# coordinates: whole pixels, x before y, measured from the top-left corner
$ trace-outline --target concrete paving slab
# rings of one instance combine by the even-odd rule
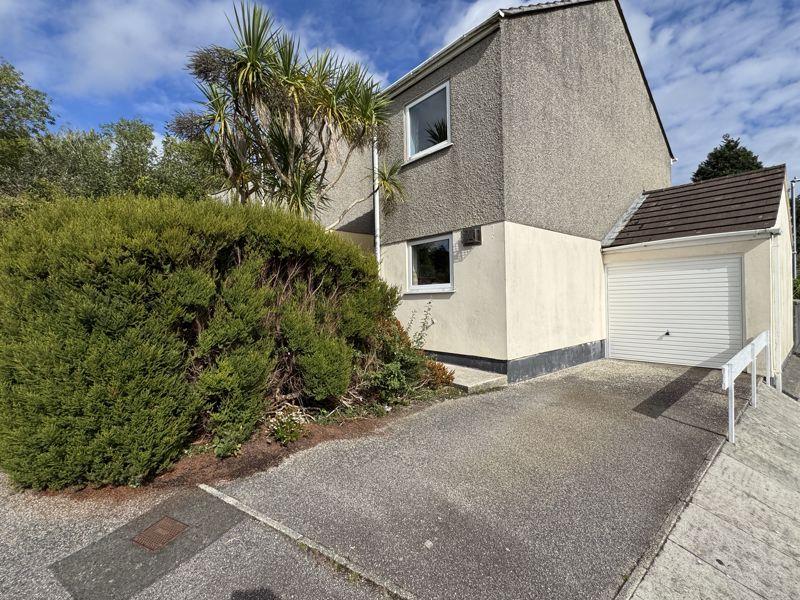
[[[755,538],[721,518],[692,502],[685,510],[669,538],[708,564],[716,568],[747,588],[766,598],[789,600],[796,600],[800,595],[800,562],[784,553]]]
[[[769,477],[736,460],[725,453],[720,453],[713,466],[706,475],[705,479],[727,484],[733,486],[777,512],[792,518],[800,518],[800,493],[784,486],[776,480]]]
[[[762,431],[750,431],[749,428],[741,427],[737,434],[737,444],[726,444],[722,452],[745,464],[767,476],[776,479],[790,489],[800,492],[800,473],[796,468],[800,455],[784,446]]]
[[[453,385],[457,388],[469,394],[477,393],[497,388],[504,387],[507,383],[507,376],[505,375],[452,364],[444,364],[447,368],[453,371],[454,377]]]
[[[637,589],[633,600],[706,600],[713,599],[746,600],[763,600],[763,598],[705,562],[699,559],[688,551],[668,540],[651,568],[650,574]]]
[[[134,600],[245,600],[375,600],[387,598],[380,590],[366,583],[349,580],[345,574],[334,570],[327,564],[318,561],[263,525],[248,518],[231,529],[211,545],[135,596]]]
[[[762,384],[759,388],[759,407],[747,411],[739,424],[736,445],[727,444],[708,470],[661,552],[635,592],[634,598],[641,600],[702,597],[706,600],[727,600],[731,598],[773,598],[784,599],[800,597],[800,491],[796,487],[800,465],[796,460],[795,440],[797,436],[795,424],[800,407],[795,401]],[[729,578],[726,585],[714,572],[720,572]],[[681,588],[682,576],[692,583]],[[696,577],[696,572],[705,572],[707,579]],[[680,547],[688,556],[681,554],[675,547]]]
[[[800,397],[800,357],[796,354],[792,353],[788,358],[783,368],[782,374],[783,386],[784,392],[796,400]]]
[[[796,453],[800,453],[800,420],[798,418],[798,424],[796,427],[784,420],[780,416],[756,409],[747,413],[747,433],[760,433],[765,438],[771,441],[786,447]]]
[[[488,394],[452,400],[389,425],[370,438],[330,442],[295,455],[273,470],[221,486],[225,493],[388,578],[422,598],[612,598],[645,553],[657,542],[670,511],[694,489],[695,478],[722,442],[726,424],[726,400],[719,387],[719,372],[613,361],[597,361]],[[736,386],[740,409],[747,400],[747,386]]]
[[[751,536],[795,558],[800,560],[800,520],[791,516],[787,516],[750,495],[743,489],[713,477],[706,477],[701,484],[693,497],[692,502],[711,512]]]

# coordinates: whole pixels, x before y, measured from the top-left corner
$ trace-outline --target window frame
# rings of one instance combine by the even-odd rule
[[[450,233],[407,241],[407,250],[407,293],[414,294],[437,293],[451,293],[455,291],[453,266],[454,264],[454,250],[453,241],[454,235]],[[449,282],[445,284],[435,284],[413,285],[413,269],[414,268],[413,251],[414,246],[438,241],[447,240],[449,249]]]
[[[408,163],[446,148],[452,145],[450,109],[450,81],[448,80],[404,106],[404,113],[405,151],[406,163]],[[433,146],[412,155],[410,152],[411,136],[411,124],[410,111],[413,107],[441,91],[443,88],[445,91],[445,99],[447,134],[447,139]]]

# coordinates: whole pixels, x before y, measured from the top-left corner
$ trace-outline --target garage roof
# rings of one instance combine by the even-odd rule
[[[611,242],[604,245],[613,247],[666,239],[727,232],[744,231],[770,228],[775,225],[785,179],[785,164],[700,182],[644,192],[639,201],[639,205]]]

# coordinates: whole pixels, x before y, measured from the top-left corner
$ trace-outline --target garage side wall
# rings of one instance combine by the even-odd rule
[[[656,249],[643,249],[635,251],[603,254],[606,266],[636,262],[732,255],[743,256],[744,305],[745,339],[750,338],[765,330],[770,329],[772,296],[771,289],[770,249],[771,241],[767,237],[753,240],[721,243],[709,243],[690,246]],[[759,360],[759,372],[763,374],[767,370],[763,353]]]
[[[773,262],[772,270],[776,279],[775,292],[780,295],[776,306],[780,311],[780,348],[776,347],[782,363],[790,353],[794,344],[793,309],[792,256],[791,233],[791,226],[788,207],[788,195],[784,189],[778,214],[777,223],[781,230],[781,234],[775,238]]]
[[[602,358],[602,343],[605,337],[605,278],[600,242],[510,222],[505,222],[508,349],[509,359],[514,360],[554,351],[564,354],[582,351],[570,349],[587,345],[592,346],[583,351],[587,358]]]
[[[401,290],[402,300],[395,316],[406,326],[414,317],[414,324],[409,333],[413,335],[417,332],[424,313],[429,306],[433,322],[427,333],[424,348],[433,352],[500,361],[507,360],[505,281],[505,232],[503,222],[482,226],[482,244],[477,246],[462,246],[459,231],[453,232],[453,275],[454,291],[449,293],[430,293],[420,294],[408,293],[408,246],[405,241],[382,246],[381,272],[386,281]],[[473,365],[488,368],[492,365]]]

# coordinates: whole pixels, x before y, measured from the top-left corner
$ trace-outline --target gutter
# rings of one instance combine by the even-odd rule
[[[500,19],[506,16],[502,10],[498,10],[477,26],[444,47],[407,73],[391,84],[384,90],[390,97],[394,97],[415,83],[423,74],[434,70],[468,48],[486,37],[499,28]]]
[[[711,243],[720,243],[734,241],[743,241],[765,237],[769,237],[781,234],[781,228],[776,225],[770,228],[740,231],[705,234],[693,236],[688,236],[649,241],[615,247],[602,248],[602,254],[614,254],[635,251],[647,248],[655,249],[682,246],[688,246]]]

